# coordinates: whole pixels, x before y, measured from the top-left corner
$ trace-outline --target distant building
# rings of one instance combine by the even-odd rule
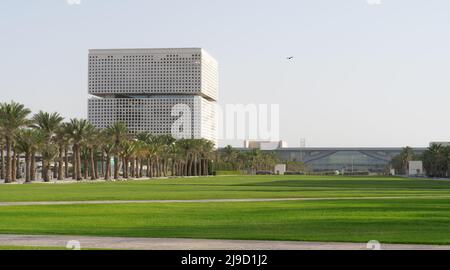
[[[277,164],[274,169],[274,173],[278,175],[284,175],[286,173],[287,169],[287,168],[286,164]]]
[[[250,140],[246,140],[244,143],[244,148],[251,149],[270,150],[281,149],[289,147],[285,141],[266,141]]]
[[[217,145],[218,136],[217,131],[218,71],[218,65],[215,59],[204,50],[200,48],[170,48],[166,49],[123,49],[89,50],[89,94],[96,96],[88,100],[88,118],[91,123],[98,128],[105,128],[115,122],[124,122],[132,133],[149,132],[153,134],[171,134],[174,122],[185,112],[174,111],[175,105],[181,105],[190,111],[190,121],[189,138],[204,138],[212,141]]]
[[[420,176],[424,174],[423,166],[423,162],[421,161],[409,161],[408,168],[408,175],[411,176]]]
[[[389,165],[393,157],[401,153],[403,148],[356,148],[323,148],[301,147],[299,148],[283,148],[267,150],[276,154],[280,161],[291,161],[302,162],[312,170],[316,172],[333,172],[337,171],[346,173],[355,172],[384,173],[389,173]],[[427,148],[414,148],[413,151],[418,155],[422,154]],[[241,151],[249,151],[249,148],[242,148]]]

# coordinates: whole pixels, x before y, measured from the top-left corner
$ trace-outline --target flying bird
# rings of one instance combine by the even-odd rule
[[[294,59],[294,56],[289,56],[291,57],[287,57],[287,60],[291,60]]]

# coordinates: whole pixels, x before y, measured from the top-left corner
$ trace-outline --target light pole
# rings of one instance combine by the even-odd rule
[[[354,173],[354,157],[352,154],[351,158],[352,162],[352,176]]]

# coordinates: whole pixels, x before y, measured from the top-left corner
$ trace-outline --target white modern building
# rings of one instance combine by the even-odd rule
[[[423,162],[421,161],[409,161],[408,168],[408,175],[411,176],[423,176],[424,172],[423,167]]]
[[[105,128],[115,122],[124,122],[133,133],[146,131],[155,134],[171,134],[179,138],[180,135],[173,134],[175,129],[190,138],[204,138],[212,141],[217,145],[218,136],[217,131],[218,69],[217,61],[201,48],[169,48],[165,49],[97,49],[89,51],[89,94],[94,95],[88,102],[88,117],[92,124],[99,128]],[[181,119],[189,121],[180,125]]]
[[[244,148],[249,149],[250,149],[271,150],[288,148],[288,146],[287,142],[283,141],[270,141],[250,140],[245,140],[244,143]]]

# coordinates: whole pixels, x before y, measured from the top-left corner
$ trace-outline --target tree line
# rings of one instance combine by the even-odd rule
[[[71,119],[67,121],[58,113],[39,112],[31,116],[30,110],[23,105],[13,101],[9,103],[0,103],[0,178],[9,183],[16,181],[19,176],[19,161],[22,156],[25,160],[25,169],[24,178],[26,183],[37,180],[37,162],[42,161],[42,181],[49,182],[53,178],[60,180],[70,178],[80,181],[84,179],[96,180],[102,178],[106,180],[125,178],[180,176],[205,176],[211,174],[211,163],[215,152],[213,143],[204,139],[187,139],[175,140],[171,135],[155,135],[148,133],[131,134],[124,123],[117,122],[102,130],[95,128],[87,119]]]
[[[231,146],[227,146],[220,151],[216,159],[217,160],[215,168],[218,170],[227,171],[246,171],[250,174],[253,174],[259,171],[273,171],[274,167],[279,161],[274,152],[264,152],[258,149],[253,149],[246,151],[240,151],[236,149]]]
[[[402,174],[408,175],[409,166],[409,162],[414,160],[423,162],[423,168],[427,176],[434,177],[450,177],[450,147],[439,144],[431,144],[423,153],[419,155],[414,153],[413,149],[409,147],[405,147],[400,154],[394,157],[391,162],[391,167],[395,169]]]

